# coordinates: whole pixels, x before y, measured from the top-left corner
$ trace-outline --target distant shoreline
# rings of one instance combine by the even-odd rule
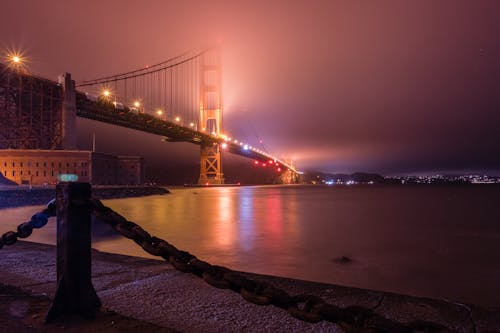
[[[55,186],[45,188],[35,187],[31,188],[27,187],[19,187],[15,188],[11,187],[0,188],[0,209],[7,208],[11,208],[24,206],[45,205],[52,199],[55,197]],[[170,193],[168,190],[162,187],[152,186],[96,186],[92,188],[92,195],[99,199],[112,199],[134,197],[139,197],[153,195],[162,195]]]

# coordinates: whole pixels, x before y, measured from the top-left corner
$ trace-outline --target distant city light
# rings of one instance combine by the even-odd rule
[[[13,63],[19,63],[21,62],[21,58],[19,56],[14,55],[11,59]]]
[[[109,97],[111,94],[110,90],[106,89],[105,88],[102,92],[102,95],[106,97]]]
[[[192,122],[188,125],[190,125],[190,127],[194,127],[196,125]]]
[[[134,107],[139,108],[140,106],[140,102],[138,101],[134,101],[133,105]]]
[[[180,122],[180,117],[176,117],[175,120],[176,122]]]
[[[158,116],[161,116],[163,113],[163,111],[159,109],[160,110],[156,110],[158,111],[156,112]]]

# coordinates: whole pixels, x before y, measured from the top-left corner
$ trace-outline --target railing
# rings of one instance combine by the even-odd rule
[[[34,215],[30,221],[20,224],[16,232],[12,231],[4,233],[0,240],[0,249],[5,245],[13,245],[18,239],[30,236],[34,228],[40,228],[47,224],[49,218],[57,215],[57,289],[55,297],[46,317],[46,322],[50,322],[62,316],[76,314],[91,318],[101,305],[91,281],[91,236],[90,232],[91,216],[109,225],[123,236],[132,240],[150,254],[161,257],[180,271],[196,275],[212,286],[237,292],[247,301],[260,305],[272,305],[283,309],[297,319],[313,323],[325,320],[338,324],[345,332],[389,332],[393,333],[428,332],[452,332],[452,330],[438,323],[426,321],[400,322],[386,318],[368,307],[354,306],[344,308],[327,303],[319,296],[302,294],[293,296],[284,290],[267,283],[249,278],[238,272],[225,267],[210,264],[185,251],[181,250],[164,240],[151,235],[134,222],[129,221],[124,217],[91,197],[91,185],[86,183],[59,183],[56,188],[56,199],[51,201],[44,210]]]

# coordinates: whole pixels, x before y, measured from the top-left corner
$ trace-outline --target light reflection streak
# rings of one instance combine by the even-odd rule
[[[240,218],[239,229],[240,233],[239,234],[241,247],[246,251],[251,251],[253,248],[254,226],[254,216],[253,212],[254,208],[253,204],[254,198],[254,193],[253,189],[247,188],[243,188],[240,190],[239,203],[239,212]]]
[[[214,227],[212,230],[213,234],[213,239],[220,250],[230,250],[235,240],[235,234],[236,224],[235,215],[233,211],[233,197],[235,194],[228,188],[220,188],[218,192],[218,197],[216,203],[216,209],[213,213],[216,215]]]

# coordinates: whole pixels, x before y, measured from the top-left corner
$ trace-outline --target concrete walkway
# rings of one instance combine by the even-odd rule
[[[166,262],[93,251],[93,283],[106,311],[112,311],[123,316],[139,320],[142,324],[127,331],[149,331],[143,325],[153,324],[150,328],[164,328],[168,331],[195,332],[342,332],[339,326],[325,321],[314,324],[307,323],[294,319],[284,310],[271,306],[259,306],[247,302],[240,295],[228,290],[216,289],[194,275],[179,272]],[[268,276],[249,274],[252,278],[264,280],[286,290],[292,295],[304,293],[320,296],[329,303],[344,307],[358,305],[369,307],[387,318],[410,323],[417,319],[439,323],[459,332],[500,332],[500,309],[487,309],[442,301],[337,286]],[[56,284],[56,250],[54,246],[20,241],[0,250],[0,284],[17,287],[31,295],[54,296]],[[130,246],[136,246],[132,241]],[[45,312],[38,315],[43,317]]]

